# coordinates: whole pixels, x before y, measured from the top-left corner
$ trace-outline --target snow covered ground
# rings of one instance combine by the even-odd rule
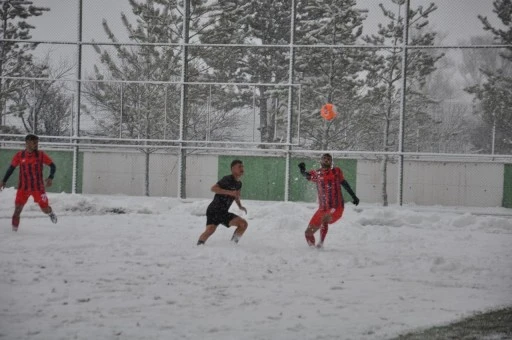
[[[19,233],[12,233],[10,225],[15,190],[7,189],[0,193],[0,339],[366,339],[385,339],[408,330],[445,323],[478,311],[512,304],[512,211],[505,209],[474,210],[437,207],[383,207],[361,204],[358,208],[348,203],[343,220],[331,226],[324,249],[308,249],[302,233],[317,204],[249,201],[242,200],[248,211],[249,229],[237,246],[229,242],[233,230],[220,226],[204,247],[196,247],[197,238],[204,229],[207,200],[182,200],[171,198],[160,198],[50,194],[50,201],[60,219],[55,226],[32,201],[24,208]]]

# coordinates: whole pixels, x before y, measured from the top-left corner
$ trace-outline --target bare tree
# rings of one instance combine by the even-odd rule
[[[27,76],[44,76],[44,70],[34,66],[31,51],[35,49],[38,44],[30,43],[22,43],[10,41],[0,41],[0,127],[4,122],[2,114],[10,98],[23,87],[26,83],[9,79],[5,79],[1,76],[15,77],[20,75]],[[0,30],[3,39],[18,40],[31,40],[30,31],[36,27],[31,25],[25,20],[33,16],[41,16],[45,11],[49,11],[49,8],[34,6],[32,1],[20,0],[2,0],[0,3]]]
[[[428,7],[419,6],[415,9],[409,9],[409,21],[405,24],[403,0],[393,0],[395,10],[389,10],[384,5],[380,5],[383,15],[389,21],[384,25],[380,23],[377,34],[366,36],[364,40],[373,45],[391,45],[392,47],[373,52],[373,57],[369,58],[366,66],[368,73],[366,80],[367,88],[365,109],[371,123],[377,125],[380,129],[380,135],[373,135],[372,138],[381,141],[381,145],[378,149],[385,151],[390,151],[397,146],[399,109],[401,88],[402,70],[402,57],[403,33],[406,24],[410,32],[411,39],[408,43],[412,45],[433,45],[436,33],[423,30],[428,26],[428,16],[438,8],[432,2]],[[431,99],[424,96],[421,90],[425,84],[426,76],[435,70],[435,64],[443,55],[433,55],[422,50],[409,50],[406,68],[408,77],[406,92],[408,119],[414,124],[424,125],[422,121],[429,119],[425,113],[425,106]],[[387,173],[388,157],[384,155],[381,162],[381,188],[383,205],[388,206],[387,185]],[[369,132],[378,131],[379,128],[370,128]]]
[[[66,86],[66,82],[61,81],[72,72],[75,66],[64,60],[59,61],[56,66],[51,66],[52,54],[49,50],[41,62],[35,62],[35,67],[45,71],[46,75],[50,80],[40,80],[24,81],[24,86],[20,86],[11,98],[12,103],[9,107],[9,112],[19,117],[24,127],[25,131],[54,136],[61,136],[68,133],[71,125],[72,96]]]

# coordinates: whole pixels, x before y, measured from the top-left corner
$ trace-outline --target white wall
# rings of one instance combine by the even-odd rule
[[[187,180],[186,187],[187,197],[194,198],[213,198],[214,194],[210,190],[213,185],[218,182],[218,157],[209,155],[192,155],[187,157]]]
[[[121,194],[139,196],[144,195],[145,157],[143,153],[139,152],[84,152],[83,188],[82,189],[83,193],[98,194]],[[177,183],[178,159],[174,154],[150,154],[150,179],[149,188],[151,196],[177,196]]]
[[[403,200],[404,204],[460,206],[498,207],[502,205],[504,169],[503,164],[417,161],[406,161],[404,165],[404,187]],[[144,194],[144,154],[139,152],[112,153],[108,152],[84,152],[83,192],[93,194],[119,194],[140,196]],[[213,198],[210,187],[218,181],[218,161],[216,155],[188,155],[187,160],[187,179],[186,192],[188,198]],[[178,155],[153,153],[150,157],[150,196],[178,197]],[[357,172],[356,193],[363,202],[382,203],[382,196],[380,184],[381,175],[380,162],[360,159],[357,164]],[[387,183],[388,201],[391,205],[397,202],[397,164],[388,163]]]
[[[150,196],[177,197],[178,193],[178,179],[179,165],[178,161],[179,159],[177,155],[169,154],[152,153],[150,156],[149,179],[149,190]],[[143,186],[144,180],[144,171],[140,176]],[[141,161],[144,165],[144,154],[141,153]],[[144,190],[139,194],[144,196]]]
[[[502,206],[503,188],[504,168],[502,164],[445,162],[408,161],[404,163],[404,183],[403,202],[424,205],[468,206],[491,207]],[[380,184],[381,174],[379,162],[362,160],[357,163],[357,194],[364,202],[381,203],[381,189]],[[388,164],[388,197],[389,203],[397,203],[397,180],[398,176],[396,164]]]
[[[412,162],[406,162],[404,169],[404,202],[408,202],[423,205],[437,205],[497,207],[502,205],[503,191],[504,167],[500,164],[482,163]]]
[[[119,194],[140,196],[145,194],[144,186],[145,160],[144,154],[140,152],[84,152],[83,193],[96,194]],[[189,155],[187,159],[187,182],[186,189],[187,197],[194,198],[209,198],[214,197],[209,188],[218,181],[217,175],[218,169],[217,156],[199,155]],[[149,188],[150,196],[177,197],[178,193],[178,178],[179,164],[177,155],[154,153],[150,155],[150,177]]]
[[[381,166],[380,162],[364,160],[357,160],[357,167],[356,190],[357,195],[362,201],[370,203],[382,203],[381,175],[382,173],[380,166]],[[387,169],[387,187],[388,203],[392,204],[397,202],[397,165],[388,162]]]

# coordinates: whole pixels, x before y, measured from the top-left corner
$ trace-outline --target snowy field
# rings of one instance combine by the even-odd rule
[[[19,232],[13,234],[10,225],[15,190],[7,189],[0,193],[0,339],[354,339],[385,339],[409,330],[447,323],[478,311],[512,304],[512,211],[505,209],[453,209],[438,207],[383,208],[362,203],[358,208],[348,203],[343,220],[330,227],[324,250],[309,249],[302,234],[316,207],[314,203],[297,203],[242,201],[248,211],[249,228],[237,246],[229,241],[233,231],[220,226],[204,247],[196,247],[197,238],[204,229],[206,208],[210,200],[186,200],[160,198],[50,194],[50,201],[59,217],[59,223],[54,225],[31,200],[23,212]]]

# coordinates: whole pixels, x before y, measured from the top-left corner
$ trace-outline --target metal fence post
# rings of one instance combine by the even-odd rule
[[[186,150],[183,146],[186,139],[186,122],[188,102],[188,53],[189,33],[190,0],[184,0],[183,25],[182,51],[181,58],[182,62],[181,85],[180,117],[180,146],[179,169],[178,174],[179,178],[178,187],[178,197],[182,198],[186,198]]]
[[[400,114],[399,126],[398,149],[399,156],[398,173],[397,203],[402,207],[403,201],[403,181],[404,159],[404,120],[406,104],[407,62],[407,56],[408,50],[409,16],[410,0],[406,0],[405,3],[404,26],[403,33],[402,60],[402,82],[401,91]]]
[[[78,50],[77,57],[77,69],[76,92],[77,96],[76,113],[76,127],[74,133],[73,146],[73,156],[72,179],[72,192],[74,195],[77,191],[78,170],[79,164],[79,142],[78,138],[80,135],[80,121],[81,99],[81,79],[82,57],[82,15],[83,5],[82,0],[78,0],[78,37],[77,46]]]
[[[291,5],[291,26],[290,30],[289,65],[288,93],[287,124],[287,138],[285,172],[285,177],[284,200],[285,202],[289,201],[290,181],[290,165],[292,149],[291,145],[292,139],[292,128],[293,102],[294,89],[293,85],[294,77],[294,71],[295,51],[294,47],[295,39],[295,8],[296,4],[295,0],[292,0]]]

